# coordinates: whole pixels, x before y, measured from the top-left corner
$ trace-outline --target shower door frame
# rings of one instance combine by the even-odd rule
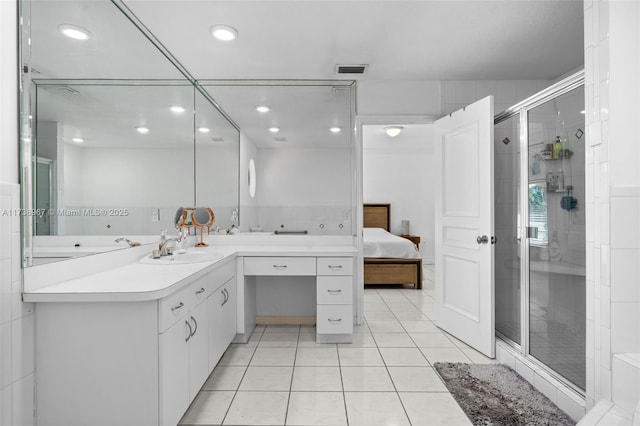
[[[494,126],[510,118],[519,116],[520,133],[519,135],[520,155],[518,160],[520,165],[520,193],[518,199],[518,212],[521,219],[517,226],[517,238],[520,249],[520,303],[521,307],[520,316],[520,343],[515,342],[502,334],[496,331],[496,336],[518,350],[521,356],[536,365],[571,389],[584,396],[586,392],[557,372],[530,354],[529,332],[530,328],[530,262],[529,243],[527,237],[527,229],[529,213],[528,187],[529,181],[529,156],[523,154],[529,152],[528,113],[533,109],[560,96],[585,85],[584,69],[569,76],[499,113],[494,116]]]

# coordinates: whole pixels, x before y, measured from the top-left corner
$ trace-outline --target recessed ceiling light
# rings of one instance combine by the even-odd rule
[[[339,127],[331,127],[329,130],[333,133],[339,133],[341,130],[341,128]]]
[[[210,132],[210,129],[206,127],[199,127],[197,130],[201,133],[206,133]]]
[[[219,40],[224,41],[232,41],[237,37],[238,33],[236,29],[232,27],[225,25],[215,25],[210,27],[210,31],[213,37]]]
[[[272,127],[268,129],[271,133],[276,133],[280,131],[281,130],[277,127]]]
[[[91,37],[91,33],[87,30],[81,27],[75,25],[67,24],[62,24],[57,27],[61,33],[70,38],[78,40],[87,40]]]
[[[74,137],[71,139],[74,143],[78,143],[79,144],[84,142],[84,139],[79,137]]]
[[[401,133],[404,128],[403,126],[388,126],[384,127],[384,130],[388,136],[392,137],[396,137],[397,136]]]
[[[586,114],[586,110],[583,110],[579,112],[582,114]]]
[[[270,111],[270,107],[265,105],[259,105],[261,106],[257,106],[256,109],[258,112],[265,113],[269,111]]]
[[[180,106],[171,106],[170,109],[172,112],[177,113],[181,113],[185,112],[185,108],[184,108]]]
[[[137,131],[142,134],[146,134],[149,133],[150,129],[146,127],[141,126],[136,128]]]

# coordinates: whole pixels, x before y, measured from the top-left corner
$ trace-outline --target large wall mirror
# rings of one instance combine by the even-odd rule
[[[209,96],[134,24],[121,10],[122,3],[105,0],[87,1],[21,1],[23,82],[21,144],[23,208],[36,214],[23,217],[23,249],[24,267],[128,246],[114,241],[119,237],[131,237],[142,242],[156,240],[162,229],[172,229],[175,211],[179,207],[207,206],[214,209],[219,227],[226,229],[239,222],[239,131],[216,107]]]
[[[242,157],[241,187],[246,196],[242,198],[242,213],[241,230],[288,234],[329,235],[353,235],[355,231],[355,165],[354,116],[355,94],[354,81],[200,81],[202,86],[241,129]],[[255,170],[255,194],[252,198],[249,193],[249,165],[252,158]]]

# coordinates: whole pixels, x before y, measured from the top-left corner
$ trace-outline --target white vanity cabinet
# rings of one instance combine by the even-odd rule
[[[235,257],[196,274],[191,282],[174,292],[160,299],[144,301],[41,303],[37,306],[36,326],[36,393],[37,405],[36,418],[38,426],[53,425],[124,425],[139,426],[152,425],[175,426],[182,416],[232,339],[231,332],[235,333],[235,308],[236,266]],[[224,322],[232,316],[231,325]]]

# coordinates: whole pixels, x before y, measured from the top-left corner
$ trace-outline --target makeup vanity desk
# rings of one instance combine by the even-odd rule
[[[256,284],[259,276],[316,276],[316,338],[318,342],[351,343],[354,320],[354,273],[357,250],[344,239],[337,239],[338,244],[286,245],[286,238],[277,236],[278,245],[252,244],[250,240],[239,238],[215,238],[210,240],[211,247],[196,249],[213,251],[221,256],[218,260],[190,264],[152,265],[139,263],[151,250],[149,245],[90,256],[25,269],[24,302],[36,302],[36,394],[39,402],[37,416],[39,425],[87,425],[99,417],[103,424],[176,425],[231,342],[247,342],[256,326]]]

